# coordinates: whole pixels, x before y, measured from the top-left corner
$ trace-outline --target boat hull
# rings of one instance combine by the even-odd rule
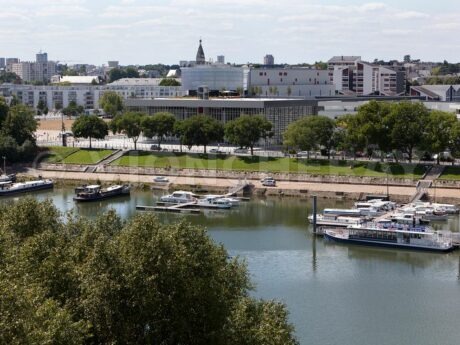
[[[336,237],[331,235],[324,231],[324,238],[331,241],[343,244],[349,244],[356,245],[377,247],[388,248],[394,248],[407,250],[422,251],[428,252],[447,253],[453,251],[454,247],[452,246],[448,248],[438,248],[430,247],[414,246],[395,243],[389,242],[384,242],[363,240],[355,239],[347,239]]]
[[[130,195],[130,191],[128,190],[126,191],[122,189],[116,191],[100,193],[96,195],[88,197],[82,196],[78,196],[78,195],[73,198],[74,201],[79,202],[92,202],[104,200],[112,198],[124,196],[128,196]]]
[[[0,196],[7,196],[11,195],[20,194],[37,191],[51,189],[54,187],[54,183],[50,183],[48,184],[38,185],[16,190],[0,190]]]

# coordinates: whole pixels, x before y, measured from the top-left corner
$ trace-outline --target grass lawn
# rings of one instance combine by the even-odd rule
[[[48,148],[49,154],[43,161],[43,162],[50,163],[57,163],[61,161],[72,154],[80,150],[79,148],[65,147],[50,147]]]
[[[387,164],[383,164],[375,162],[332,161],[285,158],[248,157],[205,155],[198,155],[163,153],[157,153],[141,152],[135,155],[123,156],[112,163],[112,165],[137,167],[156,167],[160,168],[169,167],[175,168],[208,169],[243,171],[306,173],[320,175],[366,176],[375,177],[386,177],[385,171]],[[411,164],[389,164],[391,172],[390,176],[401,178],[417,179],[421,178],[424,173],[424,167],[420,165]]]
[[[446,167],[443,173],[440,177],[439,179],[444,180],[460,180],[460,167],[456,166],[449,166],[447,167]]]
[[[61,163],[70,164],[83,164],[81,165],[90,164],[96,164],[96,163],[112,154],[114,152],[111,150],[91,150],[81,149],[68,156],[60,161]]]

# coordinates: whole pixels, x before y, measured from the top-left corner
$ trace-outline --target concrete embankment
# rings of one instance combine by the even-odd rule
[[[103,183],[118,181],[141,186],[146,185],[161,189],[184,189],[196,191],[225,192],[245,180],[253,185],[252,192],[256,195],[305,198],[315,195],[326,198],[358,200],[368,195],[386,195],[387,189],[392,199],[401,202],[408,202],[415,192],[416,181],[392,179],[388,181],[388,187],[385,179],[337,176],[312,176],[296,174],[291,175],[285,174],[269,174],[277,180],[277,187],[263,187],[259,179],[267,174],[262,172],[238,173],[217,171],[201,171],[186,169],[182,170],[150,169],[152,170],[143,169],[141,175],[139,169],[128,169],[118,170],[98,168],[95,173],[85,173],[83,167],[72,166],[71,169],[64,169],[64,165],[52,170],[47,165],[48,170],[29,169],[26,174],[33,176],[41,175],[45,178],[66,181],[80,181],[86,183],[99,181]],[[448,188],[430,188],[429,193],[432,199],[435,195],[437,202],[460,203],[460,190],[454,187]],[[170,182],[168,185],[155,184],[152,178],[157,175],[167,175]]]

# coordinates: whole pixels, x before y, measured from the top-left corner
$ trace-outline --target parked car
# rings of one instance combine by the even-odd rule
[[[209,153],[219,154],[223,154],[224,152],[217,149],[212,149],[208,151],[210,152]]]
[[[158,176],[153,179],[155,181],[153,182],[160,183],[168,183],[169,181],[170,180],[166,177],[162,176]]]
[[[264,177],[260,180],[261,182],[268,181],[275,181],[275,179],[273,177],[269,176],[265,177]]]
[[[235,153],[248,153],[248,149],[244,148],[238,148],[233,151]]]
[[[276,181],[273,179],[265,179],[267,180],[263,180],[262,183],[263,186],[275,187],[276,185]]]
[[[158,145],[155,144],[150,146],[150,150],[155,151],[161,151],[161,147]]]
[[[297,152],[296,156],[299,157],[309,157],[309,152],[307,151],[299,151],[301,152]]]

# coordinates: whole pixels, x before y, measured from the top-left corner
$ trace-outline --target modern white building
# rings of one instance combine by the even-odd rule
[[[15,95],[19,102],[31,107],[36,108],[40,100],[43,100],[50,110],[67,107],[73,101],[82,106],[88,110],[99,108],[99,100],[103,93],[109,91],[115,91],[124,99],[136,98],[139,99],[147,99],[181,97],[186,96],[186,92],[182,91],[180,87],[166,87],[155,85],[136,84],[132,85],[113,85],[111,84],[102,86],[86,85],[60,86],[38,86],[28,85],[2,84],[3,95],[7,97]]]
[[[256,69],[251,69],[249,73],[248,86],[248,92],[250,96],[274,97],[284,97],[307,98],[331,96],[335,96],[335,86],[330,82],[328,70],[320,70],[304,68],[258,68]]]
[[[211,92],[216,91],[228,91],[247,90],[247,76],[249,72],[249,68],[231,66],[222,64],[201,64],[194,67],[181,68],[181,73],[182,89],[186,91],[195,91],[202,86],[207,86]]]

